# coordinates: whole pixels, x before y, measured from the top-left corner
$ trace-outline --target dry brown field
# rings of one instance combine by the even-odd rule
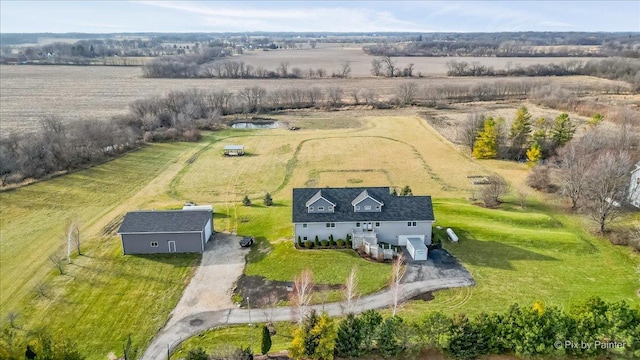
[[[341,64],[345,61],[349,61],[352,69],[351,75],[355,77],[370,76],[371,62],[375,57],[366,54],[361,48],[368,44],[344,44],[344,46],[337,45],[333,46],[318,47],[314,49],[307,47],[300,49],[282,49],[266,51],[247,51],[242,55],[233,57],[255,67],[261,66],[266,69],[273,70],[283,62],[288,62],[290,68],[297,67],[305,72],[310,68],[316,69],[321,68],[325,69],[329,75],[340,72]],[[566,58],[562,57],[533,57],[529,58],[513,57],[503,57],[499,58],[491,57],[394,57],[396,65],[401,69],[412,63],[414,64],[414,76],[420,73],[425,76],[445,76],[447,71],[446,62],[453,61],[477,62],[485,66],[492,66],[497,70],[539,64],[561,63],[572,60],[586,62],[593,59],[587,57],[583,58],[579,57]]]
[[[441,76],[408,79],[398,78],[378,78],[368,77],[341,79],[153,79],[142,78],[140,68],[134,67],[70,66],[28,66],[0,65],[0,123],[2,134],[6,135],[13,132],[28,132],[36,129],[38,120],[47,115],[55,115],[67,120],[98,119],[107,119],[114,115],[125,114],[128,110],[128,104],[137,99],[165,94],[172,91],[196,88],[203,90],[223,90],[236,91],[251,86],[259,86],[269,89],[300,87],[304,88],[317,87],[324,89],[336,86],[343,87],[345,102],[351,91],[363,89],[373,90],[381,101],[390,98],[399,84],[406,82],[414,82],[421,88],[450,84],[472,86],[483,82],[492,83],[505,78],[449,78]],[[574,88],[578,87],[586,89],[604,86],[613,86],[616,82],[589,77],[557,77],[532,79],[544,83],[555,84]],[[519,78],[515,81],[530,81],[533,80]]]

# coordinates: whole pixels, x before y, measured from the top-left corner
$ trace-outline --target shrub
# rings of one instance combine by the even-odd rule
[[[185,358],[185,360],[207,360],[210,358],[209,357],[205,351],[200,347],[198,347],[198,348],[190,350]]]
[[[244,206],[250,206],[252,205],[251,200],[247,197],[249,196],[245,196],[242,202]]]
[[[330,234],[329,239],[329,245],[331,245],[331,246],[335,245],[334,238],[332,234]]]
[[[272,206],[273,205],[273,201],[271,196],[270,193],[266,193],[266,194],[263,200],[264,205],[268,206]]]
[[[315,238],[314,243],[315,246],[319,246],[320,244],[319,238],[316,234]]]
[[[311,241],[305,241],[304,243],[304,247],[308,249],[312,248],[314,245],[315,244]]]
[[[336,243],[338,247],[344,247],[345,245],[345,241],[342,239],[338,239]]]
[[[262,335],[261,352],[264,356],[265,355],[270,351],[272,344],[271,335],[269,330],[267,326],[263,326],[262,331]]]
[[[531,172],[526,179],[527,185],[539,191],[550,192],[552,191],[551,178],[550,180],[549,167],[540,165],[532,168]]]
[[[298,236],[297,241],[298,246],[302,246],[303,245],[302,242],[301,236]]]
[[[322,246],[326,246],[324,247],[328,246],[330,242],[328,241],[330,240],[321,240],[320,242]]]

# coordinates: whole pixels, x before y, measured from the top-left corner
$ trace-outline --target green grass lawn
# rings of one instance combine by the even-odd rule
[[[200,347],[204,349],[207,353],[211,353],[213,349],[218,349],[230,346],[241,348],[251,347],[256,354],[260,352],[261,346],[262,322],[251,327],[246,325],[240,326],[232,326],[225,328],[204,331],[197,336],[191,338],[182,343],[175,351],[172,356],[176,358],[180,358],[186,356],[189,350]],[[271,353],[287,350],[290,345],[296,325],[286,322],[276,322],[274,325],[276,329],[276,334],[271,337],[272,342]],[[251,344],[253,338],[253,347]]]
[[[123,255],[117,235],[101,235],[102,228],[120,213],[120,206],[128,204],[135,208],[150,197],[162,195],[166,188],[160,180],[173,165],[183,166],[183,158],[203,144],[174,143],[154,145],[121,157],[96,167],[0,194],[2,209],[0,254],[1,270],[0,298],[2,323],[11,310],[20,313],[18,324],[29,330],[42,326],[77,341],[79,349],[91,359],[104,359],[110,351],[120,354],[126,336],[131,333],[134,346],[142,350],[158,329],[163,325],[179,298],[200,255],[135,257]],[[74,257],[72,264],[66,266],[66,275],[59,275],[47,258],[54,252],[61,253],[64,246],[62,231],[65,219],[70,217],[76,219],[82,227],[83,255]],[[35,288],[44,283],[47,297],[36,295]],[[135,198],[142,190],[143,196]]]
[[[599,296],[608,301],[625,300],[632,303],[640,304],[636,291],[640,288],[639,275],[636,270],[640,263],[640,258],[625,247],[613,246],[605,239],[593,236],[586,231],[580,217],[562,214],[535,202],[525,209],[504,204],[502,209],[485,209],[465,201],[449,200],[435,200],[434,207],[438,223],[443,229],[435,231],[434,236],[447,239],[444,229],[452,227],[461,240],[456,244],[445,240],[444,245],[471,273],[477,283],[477,287],[439,291],[435,293],[435,300],[428,302],[415,301],[406,305],[402,315],[409,316],[432,310],[441,310],[453,312],[477,313],[481,311],[502,311],[515,302],[530,306],[535,301],[541,301],[548,305],[566,306],[571,303],[580,302],[591,296]]]
[[[374,292],[384,287],[389,280],[391,271],[390,265],[368,261],[361,258],[352,250],[325,249],[321,250],[296,250],[292,241],[291,208],[290,201],[280,201],[276,198],[275,206],[267,207],[261,204],[248,207],[240,206],[236,207],[229,217],[234,218],[237,210],[238,226],[238,233],[242,235],[251,235],[257,239],[257,246],[253,247],[247,258],[247,265],[245,269],[245,274],[262,276],[269,279],[283,281],[290,281],[307,267],[313,271],[315,284],[343,284],[353,266],[357,267],[360,276],[359,285],[359,291],[364,294]],[[330,300],[339,300],[337,293],[330,296]],[[222,217],[219,221],[224,225],[227,218]]]

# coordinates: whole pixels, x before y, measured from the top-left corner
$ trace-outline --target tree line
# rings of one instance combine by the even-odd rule
[[[636,92],[640,91],[640,60],[635,59],[615,58],[606,58],[608,59],[592,60],[585,63],[575,60],[554,64],[535,64],[524,67],[518,66],[511,68],[497,70],[493,67],[483,65],[476,61],[471,63],[464,61],[457,61],[453,60],[447,62],[447,76],[561,76],[582,75],[591,76],[613,80],[618,80],[627,82],[632,85],[632,90]]]

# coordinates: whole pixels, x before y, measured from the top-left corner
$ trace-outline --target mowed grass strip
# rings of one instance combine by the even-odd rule
[[[476,287],[435,292],[435,299],[429,302],[412,301],[405,308],[405,315],[414,315],[432,310],[469,313],[473,314],[483,311],[505,311],[514,301],[526,306],[538,301],[563,307],[591,296],[599,296],[608,301],[625,300],[632,303],[640,304],[636,291],[640,287],[636,270],[640,263],[638,256],[630,253],[628,248],[612,246],[607,240],[591,235],[582,228],[580,218],[556,213],[540,204],[533,204],[532,209],[506,211],[498,209],[486,209],[458,200],[441,200],[434,203],[438,224],[444,229],[435,231],[435,236],[444,239],[444,247],[455,256],[471,273],[477,283]],[[457,244],[449,242],[444,231],[447,227],[452,227],[461,240]]]
[[[135,209],[139,204],[127,203],[143,189],[147,198],[164,189],[162,184],[153,184],[158,179],[164,177],[168,169],[190,153],[195,151],[200,144],[173,143],[153,145],[96,167],[0,194],[2,206],[1,231],[2,241],[0,245],[2,319],[12,310],[20,314],[20,323],[26,330],[46,325],[54,334],[58,332],[77,341],[81,350],[90,359],[102,359],[111,351],[120,352],[123,340],[131,332],[135,346],[143,347],[166,320],[170,311],[178,301],[190,273],[199,259],[198,255],[170,257],[142,257],[122,256],[119,239],[111,234],[101,235],[102,227],[118,215],[120,210],[113,210],[127,204]],[[63,253],[62,229],[67,218],[74,218],[81,226],[83,256],[74,256],[71,264],[65,266],[66,275],[58,275],[48,258],[53,253]],[[45,284],[47,297],[37,296],[34,290],[40,284]]]

